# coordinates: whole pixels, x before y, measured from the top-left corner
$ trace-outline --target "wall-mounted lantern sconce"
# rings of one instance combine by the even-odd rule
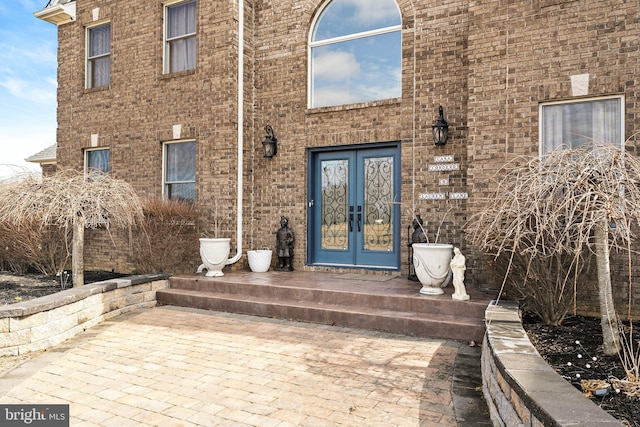
[[[435,146],[441,146],[446,144],[448,137],[448,124],[443,116],[443,110],[442,106],[439,106],[439,116],[437,120],[436,124],[432,125],[433,134]]]
[[[265,158],[270,158],[274,157],[277,153],[277,139],[275,136],[273,129],[270,125],[266,125],[264,129],[265,129],[266,134],[265,138],[262,142],[264,155]]]

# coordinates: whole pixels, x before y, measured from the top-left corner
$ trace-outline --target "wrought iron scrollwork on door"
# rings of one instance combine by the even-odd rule
[[[344,250],[348,245],[347,211],[348,201],[348,160],[332,160],[322,162],[322,218],[321,247],[324,249],[333,249]]]
[[[365,159],[364,194],[364,250],[389,251],[393,249],[393,226],[392,222],[393,214],[393,191],[394,187],[393,178],[393,157],[374,157]]]

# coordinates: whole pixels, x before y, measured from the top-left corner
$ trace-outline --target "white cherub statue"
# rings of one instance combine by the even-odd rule
[[[464,283],[464,278],[466,267],[466,259],[457,246],[454,250],[454,256],[450,263],[450,266],[453,274],[453,278],[454,292],[452,295],[452,299],[464,301],[465,300],[469,300],[470,298],[466,291]]]

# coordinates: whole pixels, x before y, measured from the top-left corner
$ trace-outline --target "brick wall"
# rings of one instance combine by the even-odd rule
[[[538,110],[539,102],[574,99],[570,76],[589,74],[588,97],[616,94],[625,94],[625,108],[626,136],[636,132],[638,111],[637,73],[640,57],[638,46],[640,31],[637,25],[639,14],[637,7],[621,1],[556,1],[505,1],[469,2],[469,46],[468,107],[469,126],[468,161],[469,215],[481,208],[483,196],[490,190],[489,178],[513,155],[538,155]],[[482,278],[488,276],[482,257],[472,250],[468,275],[482,282]],[[581,304],[593,312],[597,312],[597,296],[587,284],[580,289]],[[625,280],[620,274],[625,268],[613,268],[616,287],[617,305],[621,306],[627,299],[623,291]]]
[[[252,215],[254,222],[252,236],[257,248],[266,242],[272,245],[273,233],[277,228],[280,214],[288,214],[298,236],[303,237],[306,232],[307,150],[320,147],[342,146],[394,141],[401,143],[402,169],[401,209],[402,213],[402,271],[407,274],[406,228],[411,222],[412,212],[419,213],[429,222],[428,227],[432,240],[444,213],[448,212],[440,238],[465,247],[460,227],[453,224],[465,221],[465,202],[424,202],[417,199],[420,193],[439,191],[464,191],[466,159],[466,85],[467,65],[466,36],[468,24],[465,1],[448,2],[446,6],[424,7],[414,13],[411,1],[398,1],[402,16],[402,97],[397,99],[338,107],[307,109],[307,45],[313,19],[323,2],[270,1],[262,3],[256,13],[255,40],[256,44],[255,71],[256,80],[255,141],[262,139],[261,126],[271,124],[278,133],[280,144],[278,156],[268,161],[256,157],[254,168],[256,179],[254,189],[255,209]],[[434,147],[431,128],[437,117],[439,105],[443,105],[450,128],[450,142],[444,147]],[[462,166],[460,172],[448,175],[426,171],[429,162],[439,155],[453,155]],[[306,253],[306,240],[297,238],[296,249],[298,254]],[[438,177],[450,177],[449,187],[438,187]],[[301,256],[295,261],[299,268],[304,261]],[[265,229],[257,224],[267,224]]]
[[[41,170],[43,175],[45,176],[54,174],[57,170],[57,165],[55,164],[41,164]]]
[[[432,241],[440,228],[439,240],[461,247],[468,261],[467,283],[471,286],[494,286],[481,255],[466,240],[463,227],[469,216],[480,209],[493,175],[511,155],[538,153],[538,108],[541,101],[572,99],[571,75],[589,74],[589,96],[623,93],[626,97],[626,134],[634,132],[637,115],[638,8],[622,1],[450,1],[442,4],[397,0],[402,16],[402,97],[395,99],[346,106],[308,109],[307,105],[308,41],[313,20],[323,4],[318,0],[247,0],[245,9],[244,178],[244,250],[274,246],[280,215],[287,215],[296,234],[295,269],[305,269],[307,213],[308,149],[394,141],[400,143],[402,160],[401,274],[407,274],[407,230],[413,212],[423,215]],[[201,223],[213,224],[216,210],[223,234],[232,237],[232,253],[235,245],[237,115],[236,111],[237,1],[198,1],[197,69],[168,76],[162,75],[162,2],[156,0],[144,5],[122,0],[78,1],[78,21],[59,28],[58,159],[60,166],[82,168],[83,149],[91,146],[91,135],[98,134],[98,145],[111,147],[112,174],[130,181],[141,195],[161,195],[162,141],[173,140],[173,125],[182,125],[181,138],[197,139],[197,200],[206,207]],[[92,9],[99,8],[99,18],[112,21],[112,82],[108,88],[84,90],[84,27],[92,23]],[[441,104],[450,127],[450,141],[443,147],[435,147],[430,132]],[[262,158],[263,127],[269,123],[279,139],[279,152],[273,159]],[[424,201],[418,195],[436,192],[468,192],[469,200]],[[436,156],[452,156],[461,169],[449,172],[428,171]],[[99,251],[87,250],[88,264],[99,265],[109,250],[98,242]],[[126,255],[120,254],[106,259],[108,265],[126,265]]]
[[[237,38],[234,19],[238,9],[230,2],[198,2],[197,69],[170,75],[162,75],[162,2],[158,1],[143,5],[135,2],[106,0],[77,3],[77,22],[59,27],[58,162],[62,168],[83,168],[83,150],[92,146],[92,135],[97,135],[98,147],[110,147],[112,175],[130,182],[141,196],[159,196],[162,192],[162,142],[174,140],[174,124],[183,128],[178,139],[195,139],[197,143],[197,198],[203,207],[203,230],[212,233],[215,212],[221,226],[221,233],[232,233],[235,228],[236,135],[237,117],[235,105],[236,81]],[[111,55],[111,84],[105,88],[84,89],[85,26],[101,20],[110,20],[112,32]],[[100,231],[89,234],[86,253],[86,265],[129,268],[126,238],[99,236]],[[246,117],[250,117],[252,87],[248,84]],[[99,8],[98,21],[93,21],[93,10]]]

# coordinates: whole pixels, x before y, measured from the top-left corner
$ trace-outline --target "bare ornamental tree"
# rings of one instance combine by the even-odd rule
[[[73,286],[80,286],[84,284],[84,229],[90,228],[118,226],[125,228],[135,224],[143,218],[141,203],[133,188],[124,181],[115,179],[105,174],[94,172],[87,174],[71,170],[63,170],[53,175],[44,177],[37,174],[30,174],[0,184],[0,222],[7,222],[19,225],[31,221],[38,221],[43,225],[51,225],[73,230],[72,245],[72,258]]]
[[[551,280],[560,281],[557,292],[554,296],[557,302],[567,297],[566,288],[572,281],[576,286],[578,275],[582,272],[590,256],[595,255],[604,352],[612,355],[620,350],[619,328],[612,293],[610,267],[610,250],[631,252],[632,244],[640,219],[640,159],[624,150],[610,145],[585,144],[577,148],[553,151],[542,157],[520,157],[510,162],[501,169],[493,193],[484,201],[482,210],[470,219],[469,232],[472,239],[485,253],[508,260],[507,277],[513,270],[514,260],[520,258],[520,266],[523,270],[521,287],[538,274],[533,267],[554,258],[559,260],[546,272],[556,270]]]

